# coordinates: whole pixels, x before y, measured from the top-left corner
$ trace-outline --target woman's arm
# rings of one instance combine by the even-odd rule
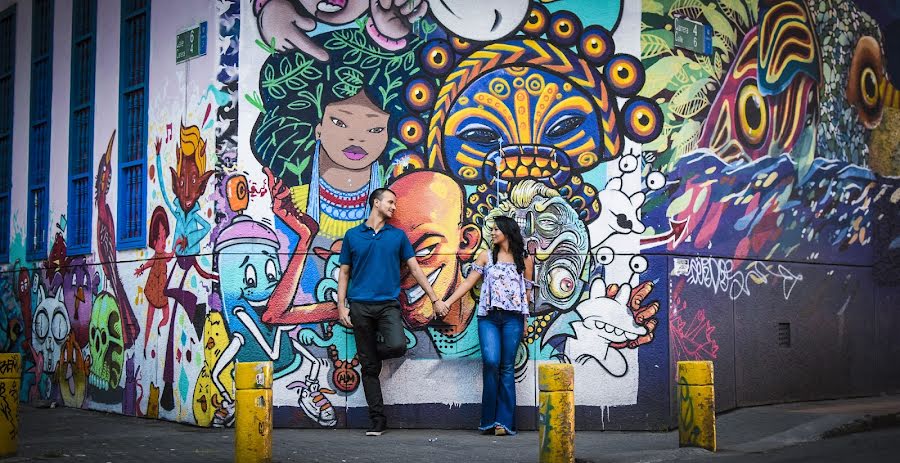
[[[447,298],[445,302],[449,305],[453,304],[474,287],[478,280],[482,277],[481,273],[472,269],[466,279],[460,284],[451,296]],[[477,265],[483,268],[487,262],[487,251],[482,251],[476,259],[475,265]]]
[[[526,282],[530,282],[533,284],[531,285],[526,284],[525,299],[526,304],[530,304],[533,299],[532,295],[533,287],[534,259],[532,255],[528,255],[525,260],[524,279],[525,277]]]

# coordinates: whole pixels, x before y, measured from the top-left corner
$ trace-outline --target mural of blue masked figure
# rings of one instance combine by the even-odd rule
[[[303,346],[287,334],[295,326],[266,324],[261,319],[272,293],[282,276],[282,269],[278,254],[280,243],[274,231],[266,225],[242,215],[237,217],[219,235],[214,251],[216,269],[228,269],[221,275],[219,288],[222,300],[223,314],[231,334],[231,341],[213,368],[213,380],[226,402],[233,402],[230,391],[225,389],[219,377],[230,362],[272,361],[276,378],[298,371],[302,363],[310,364],[310,370],[303,381],[295,381],[287,387],[300,390],[299,404],[308,417],[322,426],[334,426],[336,422],[334,409],[328,399],[324,397],[324,392],[333,392],[320,388],[317,381],[319,364],[313,355]]]

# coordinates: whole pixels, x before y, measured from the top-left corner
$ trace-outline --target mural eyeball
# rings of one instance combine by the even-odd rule
[[[615,44],[609,32],[601,26],[591,25],[584,30],[578,43],[578,50],[581,56],[590,63],[596,66],[601,66],[605,64],[615,52]]]
[[[532,7],[525,22],[522,26],[522,29],[525,34],[531,37],[538,37],[544,34],[548,29],[550,22],[550,14],[546,7],[536,2]]]
[[[418,145],[424,140],[426,131],[424,124],[420,119],[413,117],[407,117],[400,121],[399,125],[398,125],[400,137],[403,142],[410,146]]]
[[[614,89],[618,96],[630,97],[636,95],[644,85],[645,79],[645,74],[643,66],[638,59],[633,56],[624,54],[617,54],[612,57],[605,67],[605,76],[609,85]]]
[[[555,298],[563,300],[567,299],[572,296],[577,287],[576,282],[577,279],[570,269],[563,267],[557,267],[549,271],[548,278],[548,288],[550,292]]]
[[[644,256],[636,255],[630,259],[629,264],[630,269],[635,273],[640,274],[646,272],[649,266],[647,260]]]
[[[467,54],[476,48],[476,44],[471,41],[461,37],[453,37],[450,41],[451,45],[455,52],[463,55]]]
[[[425,45],[420,53],[420,62],[424,70],[428,73],[435,76],[440,76],[446,74],[454,65],[454,56],[452,48],[448,42],[442,39],[437,39],[431,41]]]
[[[883,63],[881,49],[877,41],[872,36],[862,36],[856,46],[850,68],[846,91],[846,96],[849,103],[857,109],[860,120],[866,128],[872,129],[880,125],[883,109],[883,104],[880,89],[883,78]]]
[[[50,323],[48,315],[46,310],[39,310],[35,317],[34,316],[33,328],[32,330],[35,336],[41,341],[47,338],[49,334]]]
[[[244,283],[245,288],[257,288],[257,273],[255,268],[252,264],[248,264],[245,268]]]
[[[556,44],[566,47],[571,47],[577,43],[583,29],[582,24],[578,16],[571,12],[563,10],[553,13],[550,18],[548,37]]]
[[[765,142],[768,131],[768,105],[754,80],[747,80],[738,91],[737,105],[738,135],[742,142],[753,148],[758,148]]]
[[[623,155],[619,162],[619,168],[621,172],[626,173],[634,172],[638,167],[639,164],[638,159],[635,155],[631,154]]]
[[[596,255],[599,264],[604,265],[610,265],[615,258],[615,253],[612,248],[603,246],[599,249]]]
[[[623,109],[625,130],[628,137],[638,143],[649,143],[658,137],[662,130],[663,126],[663,115],[658,105],[654,102],[648,99],[640,97],[636,97],[629,100],[625,105]]]
[[[429,80],[422,78],[417,78],[409,82],[404,93],[408,107],[418,112],[422,112],[433,108],[436,92],[434,84]]]
[[[662,189],[666,183],[666,179],[664,175],[659,171],[653,171],[648,175],[646,180],[646,184],[649,189],[654,191]]]
[[[265,268],[267,280],[270,284],[271,283],[278,281],[279,275],[274,260],[271,259],[266,262]]]

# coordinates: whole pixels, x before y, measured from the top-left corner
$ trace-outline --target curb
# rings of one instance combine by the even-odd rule
[[[827,439],[839,437],[857,433],[867,432],[892,427],[900,426],[900,412],[888,414],[878,415],[868,415],[865,417],[824,432],[821,436],[822,439]]]

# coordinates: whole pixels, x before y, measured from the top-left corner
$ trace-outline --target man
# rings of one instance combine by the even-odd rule
[[[362,380],[372,426],[366,433],[367,436],[380,436],[387,428],[379,376],[383,359],[399,357],[405,354],[406,344],[399,302],[401,262],[405,262],[413,276],[429,297],[437,314],[444,315],[448,310],[446,304],[439,300],[417,262],[413,248],[405,233],[388,223],[396,209],[396,194],[387,188],[378,188],[369,195],[370,214],[366,222],[349,230],[344,237],[339,261],[338,298],[339,321],[342,325],[353,329],[362,371]],[[376,341],[376,333],[382,334],[383,342]]]

